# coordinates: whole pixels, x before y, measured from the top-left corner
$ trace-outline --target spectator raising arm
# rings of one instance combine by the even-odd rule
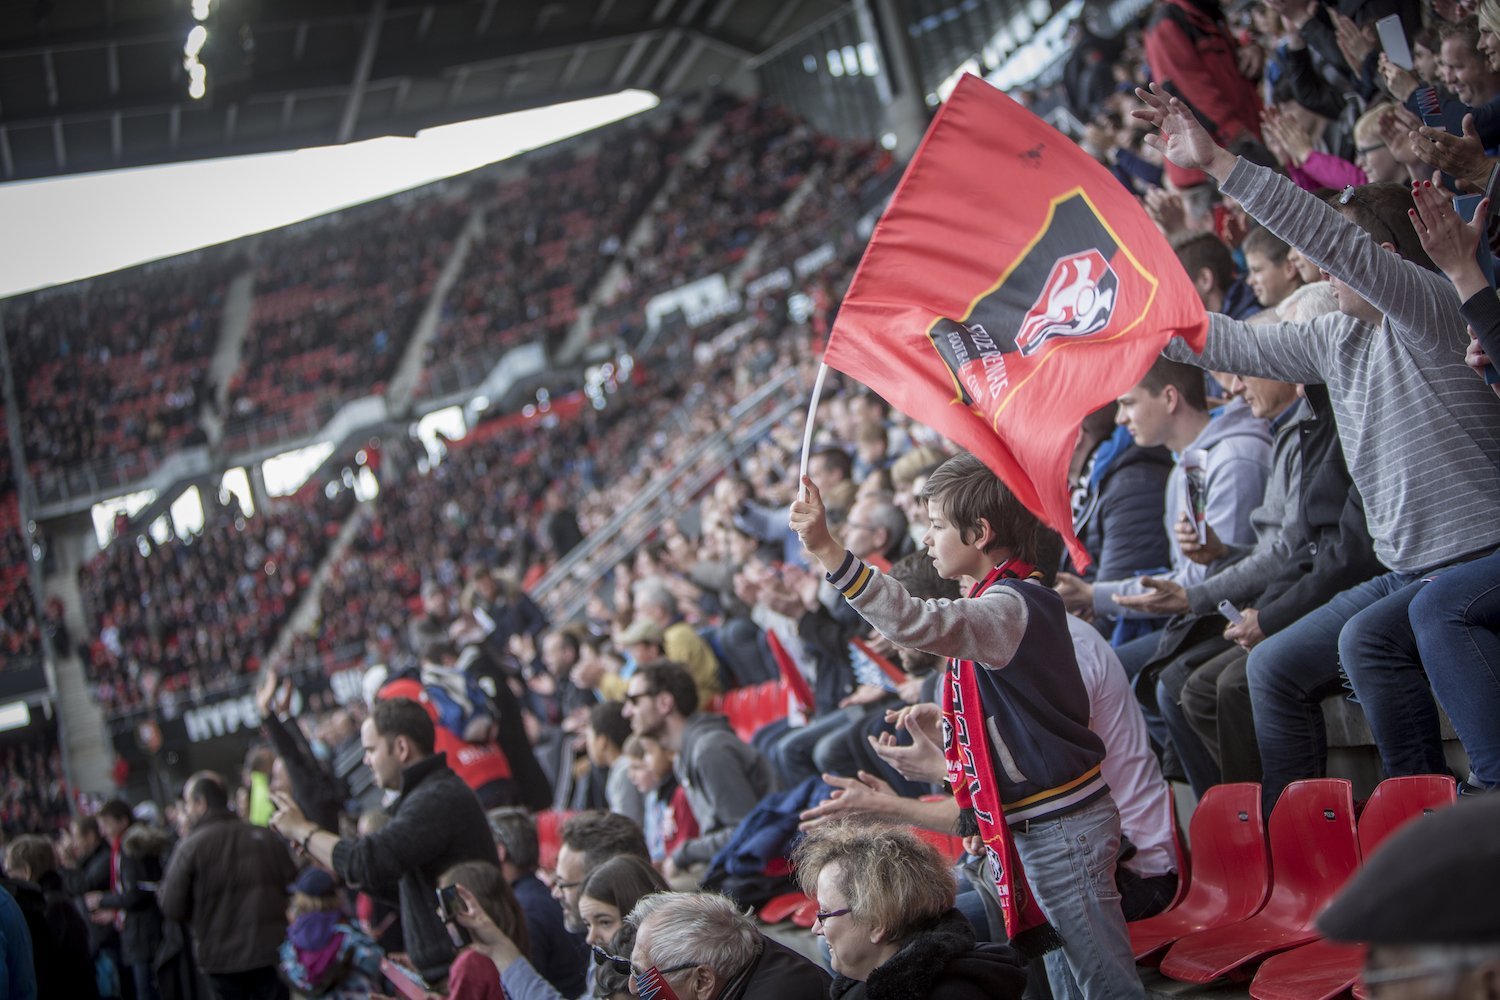
[[[1256,220],[1365,300],[1373,311],[1361,319],[1374,324],[1383,315],[1410,349],[1435,355],[1455,348],[1447,333],[1462,329],[1457,297],[1448,284],[1421,264],[1426,258],[1419,245],[1408,245],[1404,234],[1393,231],[1378,241],[1340,212],[1268,170],[1243,161],[1216,144],[1185,104],[1153,86],[1152,91],[1136,90],[1146,107],[1133,113],[1161,131],[1145,140],[1175,163],[1207,171]],[[1369,194],[1350,188],[1344,204],[1361,211]],[[1229,368],[1244,375],[1245,368]]]

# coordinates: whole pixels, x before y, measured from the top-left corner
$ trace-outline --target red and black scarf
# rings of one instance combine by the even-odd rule
[[[979,681],[979,667],[975,661],[951,659],[943,688],[944,747],[948,782],[960,807],[959,834],[982,837],[995,880],[1007,932],[1012,944],[1028,959],[1060,947],[1062,942],[1037,903],[1029,887],[1010,830],[1004,819]],[[1041,578],[1034,568],[1014,558],[996,567],[972,588],[967,597],[976,598],[1003,579]]]

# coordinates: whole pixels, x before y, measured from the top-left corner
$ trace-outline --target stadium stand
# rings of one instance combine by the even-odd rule
[[[555,350],[635,225],[675,165],[695,130],[704,126],[706,120],[677,113],[663,123],[634,125],[611,137],[608,148],[582,152],[572,149],[525,158],[523,176],[480,186],[472,200],[483,215],[484,235],[476,241],[448,298],[437,333],[427,347],[423,390],[469,384],[491,369],[505,351],[521,343],[536,342]]]
[[[88,645],[88,673],[100,702],[111,715],[155,706],[167,710],[234,688],[256,672],[355,502],[351,491],[339,487],[331,497],[326,481],[314,480],[293,496],[271,501],[270,507],[246,518],[236,500],[205,503],[203,531],[195,537],[157,542],[143,532],[120,538],[81,570],[79,584],[97,630]]]
[[[198,412],[210,396],[206,373],[217,342],[223,299],[229,279],[244,267],[238,252],[215,249],[21,297],[6,304],[6,323],[17,380],[24,446],[31,473],[45,494],[49,482],[84,464],[97,467],[106,482],[129,482],[145,473],[170,451],[202,439]]]
[[[322,425],[343,402],[358,396],[379,395],[401,356],[469,210],[465,203],[430,195],[392,199],[272,235],[259,245],[252,324],[238,369],[230,381],[225,447],[232,454],[248,441],[252,424],[281,421],[310,433]]]
[[[489,830],[510,870],[469,930],[514,921],[534,821],[543,870],[572,924],[607,879],[561,870],[595,862],[588,837],[604,840],[647,881],[723,889],[812,961],[851,975],[801,930],[871,918],[788,890],[789,847],[800,827],[912,825],[958,870],[954,940],[998,940],[1007,926],[982,857],[963,865],[958,805],[924,756],[923,715],[897,712],[942,701],[936,687],[967,663],[894,646],[849,610],[873,579],[956,598],[924,551],[929,509],[920,484],[953,449],[936,431],[834,373],[813,421],[812,463],[837,541],[881,572],[850,576],[844,600],[787,522],[797,488],[807,390],[872,226],[899,173],[895,135],[839,136],[766,96],[710,89],[597,135],[201,254],[18,298],[4,307],[22,419],[23,470],[0,454],[0,665],[45,653],[64,616],[59,596],[37,609],[21,516],[35,489],[101,463],[122,485],[206,440],[213,465],[201,488],[272,437],[307,443],[350,400],[386,394],[404,358],[417,388],[376,427],[341,429],[336,449],[292,495],[271,499],[252,470],[253,514],[229,493],[206,497],[202,525],[175,525],[166,495],[116,519],[113,543],[58,572],[82,596],[84,673],[119,758],[114,782],[134,799],[175,795],[189,772],[211,765],[232,775],[234,809],[318,863],[300,876],[294,909],[333,873],[351,887],[352,830],[378,838],[381,823],[482,831],[480,807],[523,801],[534,820],[490,809]],[[1400,429],[1446,419],[1427,451],[1389,473],[1457,519],[1493,507],[1487,466],[1462,487],[1409,469],[1457,439],[1491,462],[1495,399],[1460,361],[1465,321],[1477,336],[1468,364],[1495,334],[1493,289],[1428,231],[1467,234],[1440,206],[1402,190],[1440,165],[1467,191],[1498,167],[1476,148],[1434,165],[1403,138],[1415,111],[1487,109],[1484,146],[1500,140],[1500,4],[1424,6],[1413,46],[1494,50],[1491,85],[1398,77],[1359,42],[1366,13],[1172,2],[1092,6],[1045,86],[1014,96],[1057,122],[1146,206],[1212,312],[1274,310],[1255,334],[1217,315],[1209,350],[1237,335],[1296,357],[1245,355],[1204,428],[1241,420],[1261,445],[1305,449],[1320,420],[1327,436],[1310,475],[1299,452],[1243,505],[1250,539],[1181,590],[1184,605],[1229,578],[1249,625],[1197,616],[1190,661],[1124,612],[1113,622],[1080,575],[1057,586],[1080,621],[1067,620],[1088,707],[1072,747],[1116,766],[1138,734],[1137,778],[1078,808],[1108,812],[1132,840],[1113,865],[1120,894],[1141,905],[1118,979],[1082,994],[1141,996],[1175,976],[1170,995],[1238,996],[1259,965],[1266,981],[1328,960],[1338,993],[1365,952],[1320,940],[1315,916],[1371,854],[1376,827],[1491,790],[1493,629],[1484,614],[1492,557],[1393,503],[1340,446],[1386,460],[1397,430],[1352,419],[1377,376],[1320,370],[1296,321],[1352,350],[1383,336],[1411,367]],[[1172,34],[1195,15],[1241,69],[1188,77],[1191,99],[1246,159],[1208,186],[1150,142],[1133,86],[1205,55]],[[0,830],[52,833],[77,807],[56,732],[0,739]],[[1412,601],[1378,620],[1402,636],[1401,661],[1353,640],[1374,616],[1356,616],[1311,677],[1265,676],[1273,653],[1300,668],[1299,615],[1324,613],[1372,581],[1454,595],[1443,610]],[[1276,589],[1238,576],[1268,560],[1321,584],[1329,572],[1325,530],[1396,565],[1404,544],[1442,552],[1390,579],[1375,563],[1275,621]],[[1085,527],[1110,467],[1154,443],[1112,438],[1109,406],[1069,472]],[[217,414],[208,378],[231,282],[253,280],[249,333]],[[1192,543],[1170,537],[1159,478],[1127,497],[1143,513],[1128,526],[1187,573]],[[866,53],[839,47],[765,54],[822,83],[865,76]],[[531,345],[542,366],[494,399],[476,397],[507,352]],[[446,765],[461,776],[440,824],[402,812]],[[1255,410],[1264,372],[1306,380],[1282,415]],[[429,982],[481,966],[508,951],[490,943],[426,965]],[[1269,302],[1267,254],[1289,284],[1337,273],[1342,285]],[[1360,800],[1383,771],[1442,788],[1429,802],[1385,784],[1356,826]],[[946,14],[913,0],[912,50],[927,59]],[[696,280],[725,279],[708,317],[664,300]],[[477,893],[473,864],[497,856],[481,831],[445,879]],[[906,99],[937,106],[953,65],[926,65]],[[426,712],[374,706],[391,675],[420,689]],[[1216,677],[1206,721],[1188,714],[1183,678]],[[347,893],[361,932],[379,938],[396,919]],[[367,750],[359,727],[372,713],[406,740]],[[600,996],[630,945],[596,949]],[[1081,5],[1025,18],[1050,39]],[[978,614],[973,603],[908,605],[909,616]],[[432,717],[447,764],[422,764],[426,715]],[[1373,663],[1417,675],[1397,700]],[[304,971],[296,932],[281,953],[286,979]],[[1178,807],[1198,796],[1188,852],[1180,841]],[[1126,692],[1116,725],[1097,712],[1113,685]],[[409,911],[405,954],[433,946]],[[1353,181],[1342,198],[1309,195],[1333,175]],[[1275,241],[1317,218],[1294,257]],[[502,759],[504,776],[468,774],[475,759]],[[1095,35],[1109,18],[1131,19],[1115,39]],[[1066,954],[1044,972],[1064,994]],[[1500,953],[1482,952],[1472,967],[1500,970]],[[713,729],[713,752],[683,737]],[[383,440],[354,458],[349,440]]]

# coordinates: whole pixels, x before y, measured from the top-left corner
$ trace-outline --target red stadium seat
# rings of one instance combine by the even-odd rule
[[[1366,951],[1363,945],[1346,945],[1325,941],[1315,942],[1266,960],[1257,972],[1250,991],[1255,1000],[1326,1000],[1341,993],[1353,985],[1364,962]],[[1390,833],[1411,820],[1454,802],[1456,798],[1456,783],[1449,775],[1427,775],[1391,778],[1377,786],[1359,819],[1358,831],[1361,856],[1367,858]]]
[[[1329,1000],[1344,993],[1353,985],[1367,950],[1364,945],[1344,945],[1322,939],[1284,953],[1270,957],[1261,965],[1250,987],[1250,996],[1256,1000]]]
[[[545,810],[536,814],[535,821],[537,830],[539,850],[539,867],[543,870],[550,870],[555,867],[558,853],[561,845],[561,825],[574,813],[567,811]]]
[[[816,915],[818,911],[817,903],[814,899],[808,898],[792,913],[792,921],[795,925],[809,930],[816,921]]]
[[[1206,983],[1229,974],[1265,956],[1316,940],[1313,918],[1359,865],[1359,847],[1355,826],[1351,784],[1345,779],[1314,779],[1289,784],[1278,801],[1268,825],[1273,878],[1271,893],[1260,912],[1239,922],[1198,932],[1176,942],[1163,958],[1160,969],[1165,976],[1187,982]]]
[[[1133,952],[1138,961],[1145,961],[1186,935],[1240,921],[1260,910],[1269,889],[1269,863],[1262,817],[1260,785],[1252,783],[1231,783],[1208,789],[1193,815],[1189,829],[1193,849],[1190,885],[1180,902],[1166,912],[1128,925]]]
[[[802,892],[792,892],[779,895],[768,901],[759,912],[760,919],[767,923],[780,923],[793,916],[795,912],[809,900]]]
[[[1366,858],[1394,831],[1414,819],[1456,802],[1456,783],[1450,775],[1422,775],[1387,779],[1377,786],[1359,819],[1359,836],[1361,851]]]
[[[965,852],[962,839],[952,834],[941,833],[913,826],[912,830],[919,837],[936,848],[949,862],[956,862]]]

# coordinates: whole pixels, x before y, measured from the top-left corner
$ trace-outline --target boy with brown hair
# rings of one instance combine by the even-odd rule
[[[1047,939],[1048,921],[1063,940],[1061,949],[1047,954],[1048,975],[1056,997],[1143,997],[1113,877],[1120,843],[1120,816],[1100,771],[1105,747],[1088,728],[1089,706],[1060,597],[1044,584],[1036,567],[1046,554],[1048,531],[978,458],[960,453],[932,472],[922,493],[932,523],[924,543],[938,573],[947,579],[975,579],[966,599],[922,601],[845,550],[828,533],[822,497],[810,479],[805,479],[806,499],[792,504],[790,524],[851,606],[892,642],[952,658],[943,685],[944,730],[950,783],[962,809],[960,821],[968,849],[991,854],[1012,940],[1020,948]]]

